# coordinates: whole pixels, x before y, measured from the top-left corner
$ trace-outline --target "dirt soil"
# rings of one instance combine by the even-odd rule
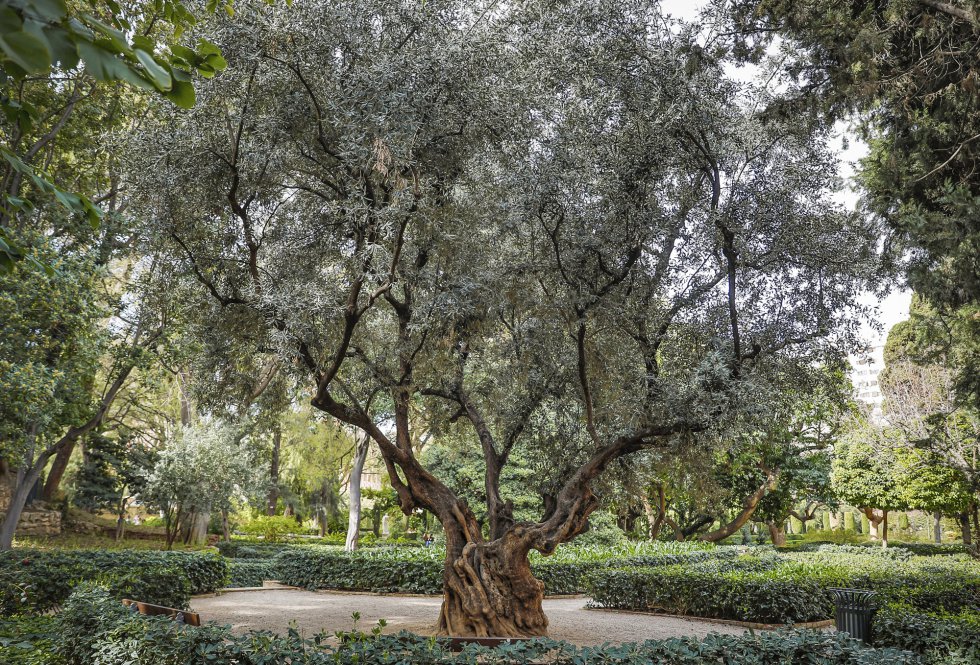
[[[424,635],[434,634],[441,602],[440,596],[405,596],[356,593],[275,589],[269,590],[225,593],[219,596],[199,597],[192,600],[192,609],[201,614],[202,622],[214,621],[220,624],[230,624],[235,632],[258,629],[284,633],[293,621],[302,635],[309,637],[322,630],[332,632],[353,629],[352,612],[360,612],[359,630],[369,630],[382,618],[387,621],[385,633],[406,630]],[[709,633],[741,634],[745,629],[735,626],[675,617],[666,617],[585,609],[586,598],[545,599],[544,608],[550,622],[549,636],[584,646],[686,636],[703,636]]]

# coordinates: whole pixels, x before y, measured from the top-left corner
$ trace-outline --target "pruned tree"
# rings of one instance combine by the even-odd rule
[[[547,630],[542,584],[532,574],[527,554],[534,549],[547,555],[582,532],[598,503],[591,484],[615,460],[638,452],[723,442],[722,432],[764,419],[773,397],[784,385],[807,386],[817,360],[841,354],[854,334],[855,296],[875,273],[874,231],[828,202],[835,167],[819,129],[802,118],[774,120],[762,113],[773,93],[727,80],[721,62],[702,54],[701,40],[717,38],[689,26],[671,26],[646,2],[561,3],[543,12],[453,1],[397,4],[296,1],[288,11],[243,7],[234,24],[213,26],[212,37],[229,59],[229,72],[201,90],[199,107],[189,114],[172,114],[136,142],[130,190],[161,242],[172,248],[174,271],[198,282],[200,298],[189,304],[214,331],[251,343],[257,354],[273,349],[309,388],[312,406],[366,433],[378,448],[404,513],[425,508],[442,523],[447,544],[440,632],[461,635],[542,635]],[[469,505],[420,462],[413,409],[469,423],[484,460],[485,530]],[[516,521],[499,485],[515,446],[534,441],[560,474],[538,520]],[[566,441],[541,435],[558,421],[575,424]]]

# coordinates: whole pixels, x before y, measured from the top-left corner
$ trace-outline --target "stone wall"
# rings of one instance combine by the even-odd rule
[[[53,536],[61,534],[61,515],[60,511],[35,508],[24,509],[18,524],[16,534],[22,536],[26,535],[37,536]],[[0,520],[4,516],[0,515]]]

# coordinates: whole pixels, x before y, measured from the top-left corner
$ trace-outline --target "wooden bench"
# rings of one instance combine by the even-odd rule
[[[192,626],[201,626],[200,615],[197,613],[126,599],[121,602],[133,612],[137,612],[142,615],[151,616],[166,616],[172,619],[177,623]]]

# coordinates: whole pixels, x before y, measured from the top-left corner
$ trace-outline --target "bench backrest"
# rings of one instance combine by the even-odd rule
[[[133,611],[146,616],[166,616],[178,623],[193,626],[201,626],[200,615],[197,613],[126,599],[122,599],[122,603]]]

